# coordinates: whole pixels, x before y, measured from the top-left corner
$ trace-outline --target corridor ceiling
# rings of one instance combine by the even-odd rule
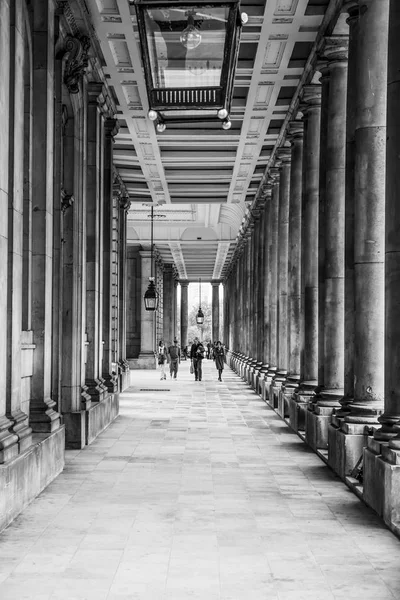
[[[115,100],[120,127],[115,139],[114,162],[132,201],[128,219],[128,242],[148,245],[150,238],[150,203],[157,205],[154,231],[155,246],[164,262],[174,264],[180,278],[194,281],[201,277],[203,281],[223,278],[235,248],[240,227],[248,209],[253,203],[273,159],[274,149],[282,144],[287,123],[297,105],[298,93],[302,84],[310,79],[310,64],[318,40],[339,4],[339,0],[241,0],[241,10],[248,14],[249,20],[242,30],[231,112],[232,128],[227,131],[222,130],[220,121],[204,124],[170,124],[164,133],[156,132],[155,125],[147,118],[148,104],[141,58],[135,9],[127,0],[86,0],[104,59],[104,71]]]

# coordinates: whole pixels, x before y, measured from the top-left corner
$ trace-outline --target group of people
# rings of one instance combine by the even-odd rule
[[[195,381],[202,381],[202,362],[205,357],[210,358],[212,357],[215,362],[215,365],[218,371],[218,381],[222,381],[222,373],[224,368],[225,358],[225,354],[224,349],[220,341],[214,343],[213,345],[209,342],[206,349],[200,340],[196,337],[191,347],[189,356],[191,361],[190,372],[195,375]],[[159,340],[158,353],[158,364],[160,367],[160,380],[165,380],[167,376],[166,373],[166,367],[169,362],[170,374],[170,378],[177,379],[178,367],[181,360],[181,351],[177,339],[174,339],[173,345],[166,347],[163,340]],[[187,347],[185,347],[184,352],[185,360],[188,355]]]

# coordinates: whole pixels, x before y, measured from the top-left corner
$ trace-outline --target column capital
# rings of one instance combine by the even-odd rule
[[[119,199],[119,207],[127,212],[129,211],[131,205],[131,201],[129,196],[125,195],[121,195]]]
[[[321,105],[321,101],[322,91],[321,84],[311,84],[309,85],[305,85],[302,90],[302,102],[301,100],[302,111],[305,115],[311,108],[319,108]]]
[[[269,169],[269,175],[271,179],[272,185],[273,186],[275,186],[278,182],[279,184],[280,174],[280,161],[275,161],[275,166]]]
[[[90,82],[87,84],[87,88],[88,104],[104,104],[104,99],[105,93],[104,84],[100,82]]]
[[[289,121],[288,132],[288,137],[292,145],[295,140],[301,140],[303,139],[304,131],[304,122],[299,120]]]
[[[189,281],[185,280],[179,280],[179,282],[182,288],[183,287],[188,287],[189,283]]]
[[[221,281],[222,280],[212,280],[211,283],[212,287],[218,287],[220,285]]]
[[[346,63],[348,59],[348,36],[331,36],[325,38],[325,41],[322,53],[322,55],[328,62],[330,66],[333,63]]]
[[[281,162],[281,167],[286,164],[290,164],[291,160],[291,148],[289,147],[280,147],[277,151],[277,155],[279,158]]]
[[[345,1],[342,8],[342,12],[347,12],[349,16],[346,21],[348,25],[349,24],[357,18],[358,18],[360,12],[360,8],[359,1],[357,0],[345,0]]]

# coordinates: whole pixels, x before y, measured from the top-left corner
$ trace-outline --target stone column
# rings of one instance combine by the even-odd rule
[[[180,281],[181,289],[181,316],[180,320],[181,324],[181,347],[184,348],[188,343],[188,285],[188,281]]]
[[[219,297],[219,291],[220,281],[211,281],[212,289],[212,342],[220,340],[220,333],[219,335],[220,327],[219,302],[220,298]]]
[[[383,426],[374,433],[374,438],[367,437],[368,446],[364,453],[363,469],[364,477],[363,498],[383,519],[392,530],[398,531],[400,472],[400,375],[399,367],[400,355],[400,305],[399,301],[400,287],[400,239],[398,234],[400,226],[399,188],[400,184],[400,116],[398,108],[398,102],[400,91],[400,6],[397,0],[390,0],[389,18],[387,108],[386,183],[385,244],[385,387],[384,414],[378,419]],[[380,38],[373,41],[378,43]]]
[[[374,437],[378,440],[386,441],[390,439],[389,446],[396,450],[400,450],[400,373],[399,369],[400,359],[400,306],[399,302],[400,278],[400,239],[398,235],[400,224],[400,209],[398,192],[400,188],[400,116],[398,108],[400,88],[400,5],[395,0],[390,0],[388,47],[387,115],[386,176],[385,250],[385,349],[385,385],[384,414],[378,419],[383,426],[375,432]],[[374,43],[381,42],[377,38]]]
[[[272,380],[276,374],[278,361],[277,350],[277,271],[278,267],[277,263],[278,251],[278,228],[280,184],[279,184],[280,168],[279,170],[280,162],[278,161],[273,168],[269,169],[272,182],[272,192],[270,204],[269,251],[268,283],[269,289],[269,361],[267,385],[270,385]]]
[[[259,241],[257,261],[258,265],[258,277],[257,296],[258,310],[256,334],[257,344],[257,357],[260,362],[264,364],[265,359],[263,351],[263,338],[262,334],[264,323],[264,287],[265,267],[264,263],[265,253],[265,205],[264,199],[259,207],[260,209],[259,232]]]
[[[163,334],[164,342],[168,348],[173,342],[175,333],[174,318],[174,302],[175,298],[174,294],[175,290],[174,283],[174,279],[173,264],[165,264],[163,272]]]
[[[291,163],[291,149],[282,147],[278,152],[278,156],[281,162],[280,187],[278,223],[278,279],[277,283],[278,289],[278,328],[277,341],[278,367],[276,376],[274,382],[274,386],[281,385],[286,380],[288,369],[288,251],[289,217],[290,183]]]
[[[307,414],[306,433],[307,441],[312,448],[326,448],[328,444],[328,428],[333,408],[340,407],[339,400],[343,397],[344,389],[344,259],[345,225],[344,217],[345,209],[345,168],[346,122],[347,60],[348,37],[327,38],[324,54],[327,60],[330,73],[329,96],[329,103],[327,120],[326,163],[326,181],[324,215],[325,260],[324,329],[324,387],[310,406]]]
[[[101,164],[99,148],[102,143],[102,133],[100,107],[98,103],[102,103],[103,83],[89,83],[88,88],[87,125],[87,143],[86,220],[86,329],[88,345],[87,347],[86,378],[87,391],[93,401],[99,401],[103,399],[106,388],[103,384],[103,380],[100,374],[99,361],[102,354],[102,335],[100,313],[101,280],[100,275],[100,267],[102,260],[100,256],[100,225],[103,219],[101,212],[102,203],[101,176]]]
[[[129,384],[129,364],[127,360],[127,216],[130,206],[130,199],[126,194],[122,194],[119,203],[119,245],[118,268],[118,304],[119,308],[118,313],[118,323],[119,357],[120,379],[120,390],[123,391]]]
[[[117,375],[113,368],[114,357],[113,354],[113,288],[112,284],[113,278],[113,167],[112,159],[113,145],[113,140],[118,130],[118,122],[114,119],[106,119],[105,124],[104,149],[103,190],[104,197],[103,210],[103,262],[102,311],[103,316],[102,321],[102,338],[104,342],[102,361],[102,375],[108,392],[112,393],[116,392],[118,388]]]
[[[288,264],[288,312],[289,362],[288,377],[285,387],[285,394],[291,394],[297,389],[300,379],[302,344],[301,317],[301,233],[302,211],[302,187],[303,147],[303,136],[304,124],[300,121],[291,121],[289,128],[289,132],[292,145],[289,214],[289,241]]]
[[[140,305],[141,309],[141,332],[140,351],[138,359],[138,367],[144,369],[152,369],[156,368],[155,351],[154,345],[155,341],[156,311],[146,311],[143,298],[149,284],[149,279],[151,276],[151,250],[140,250],[141,264],[141,301]]]
[[[304,355],[301,388],[301,394],[303,398],[312,394],[317,385],[318,375],[318,220],[319,186],[320,134],[321,106],[321,87],[318,83],[303,87],[302,109],[307,125],[305,129],[304,152],[303,208],[302,223],[302,259],[304,290]]]
[[[174,282],[173,292],[174,296],[173,303],[174,314],[173,325],[173,338],[178,340],[177,327],[178,304],[177,300],[178,298],[177,287],[178,289],[178,281],[176,278],[175,271],[174,274]]]
[[[2,125],[0,129],[0,141],[2,150],[0,176],[0,255],[2,259],[0,263],[0,282],[2,290],[8,290],[8,262],[7,258],[8,248],[8,217],[9,195],[9,166],[10,150],[9,143],[10,125],[9,120],[10,98],[10,53],[11,49],[10,28],[10,1],[6,0],[0,4],[0,53],[1,57],[0,64],[0,118]],[[0,384],[0,463],[4,463],[18,454],[18,436],[11,431],[12,421],[6,416],[7,408],[7,384],[6,377],[2,376]],[[3,326],[0,333],[0,372],[3,374],[7,373],[7,327]],[[0,297],[0,319],[3,324],[7,324],[7,294],[3,293]]]
[[[32,319],[33,341],[36,347],[34,353],[30,408],[30,424],[34,432],[52,432],[60,427],[60,415],[55,410],[55,403],[51,396],[52,342],[52,270],[53,250],[52,246],[53,226],[53,201],[54,115],[54,3],[47,0],[36,4],[33,16],[33,50],[32,145],[32,195],[34,209],[32,215],[32,229],[34,233],[32,240]]]
[[[354,400],[350,407],[350,415],[345,418],[346,423],[377,423],[377,418],[384,410],[384,263],[386,122],[387,88],[387,43],[389,11],[389,0],[363,0],[363,7],[359,14],[357,59],[358,67],[356,75],[357,98],[355,142],[355,215],[354,275],[355,279]]]
[[[22,255],[23,241],[24,180],[24,72],[20,65],[30,58],[24,55],[24,47],[25,41],[22,35],[25,27],[24,16],[21,3],[15,3],[12,20],[10,45],[13,59],[11,63],[11,69],[9,117],[10,136],[8,153],[9,163],[10,186],[8,192],[9,205],[8,218],[8,310],[7,329],[8,334],[7,345],[8,354],[7,367],[7,415],[13,423],[12,430],[18,437],[18,446],[20,454],[32,444],[32,432],[28,422],[28,415],[21,411],[21,374],[22,317],[23,275]],[[7,263],[5,256],[3,263]]]
[[[263,359],[265,365],[269,366],[270,362],[269,337],[269,294],[270,290],[269,271],[269,261],[270,245],[271,231],[270,227],[271,219],[271,204],[272,190],[271,181],[264,186],[265,202],[265,234],[264,257],[264,314],[263,337],[264,341],[263,352]]]

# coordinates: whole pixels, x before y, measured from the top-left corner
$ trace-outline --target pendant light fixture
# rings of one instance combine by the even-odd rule
[[[159,298],[156,290],[155,283],[155,278],[153,275],[153,231],[154,211],[153,204],[151,207],[151,275],[149,278],[149,285],[144,295],[144,299],[145,309],[148,311],[156,311],[158,307],[158,302]]]
[[[196,321],[197,325],[203,325],[204,321],[204,314],[201,308],[201,278],[199,278],[199,308],[198,312],[196,316]]]

